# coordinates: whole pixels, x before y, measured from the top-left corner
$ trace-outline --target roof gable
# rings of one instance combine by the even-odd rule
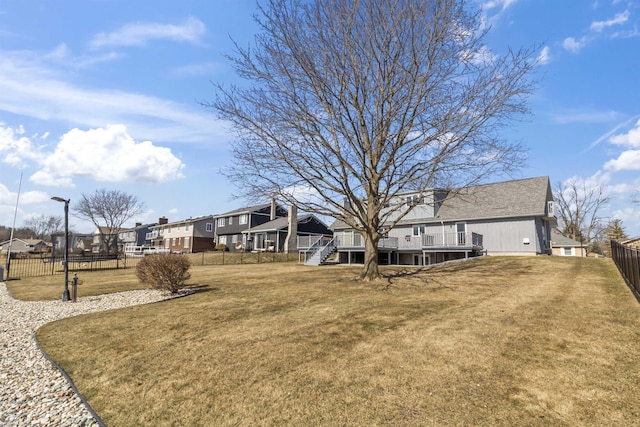
[[[469,220],[513,217],[544,216],[546,211],[546,202],[553,200],[550,183],[548,177],[540,177],[467,187],[462,189],[452,198],[444,200],[436,216],[436,220]]]

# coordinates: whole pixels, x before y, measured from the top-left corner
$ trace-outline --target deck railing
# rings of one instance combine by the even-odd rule
[[[616,241],[611,241],[611,249],[612,257],[621,274],[638,299],[640,300],[640,248],[633,247],[624,245]]]
[[[473,232],[458,232],[454,233],[434,233],[417,236],[409,235],[400,238],[394,237],[386,237],[379,240],[378,248],[403,249],[415,249],[439,247],[472,247],[481,248],[483,245],[483,235]],[[346,235],[337,234],[336,237],[337,247],[364,248],[364,239],[360,234]]]

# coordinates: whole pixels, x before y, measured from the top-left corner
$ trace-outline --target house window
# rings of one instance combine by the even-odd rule
[[[217,226],[220,227],[224,227],[225,225],[225,219],[223,218],[219,218],[217,221]]]
[[[213,223],[206,223],[206,232],[212,232],[213,230]],[[224,220],[223,218],[222,220]]]
[[[425,232],[425,227],[423,226],[413,226],[413,236],[419,236],[424,234]]]
[[[574,248],[568,247],[564,247],[563,250],[563,256],[574,256]]]
[[[457,240],[457,244],[461,246],[467,245],[466,244],[466,223],[462,222],[458,222],[460,223],[456,223]]]
[[[228,220],[229,218],[229,225],[233,224],[233,217],[229,217]]]
[[[184,243],[183,247],[185,248],[189,248],[189,237],[185,237],[184,239]]]
[[[219,236],[219,244],[225,244],[226,246],[227,242],[227,236]]]
[[[185,224],[185,231],[189,231],[189,224]]]
[[[410,196],[406,197],[406,202],[407,206],[422,204],[424,203],[424,197],[420,197],[417,195],[412,195],[414,196]]]
[[[242,225],[246,225],[248,221],[248,215],[246,214],[242,214],[244,215],[240,215],[239,220],[239,224]]]

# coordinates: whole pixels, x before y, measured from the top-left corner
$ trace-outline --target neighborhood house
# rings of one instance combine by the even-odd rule
[[[486,254],[493,255],[534,255],[551,253],[551,230],[556,224],[553,208],[553,196],[548,176],[472,186],[457,190],[434,189],[422,194],[416,193],[406,193],[396,199],[393,203],[414,207],[404,218],[379,241],[378,250],[380,264],[425,265]],[[334,233],[334,240],[326,245],[325,251],[327,255],[318,261],[325,263],[331,253],[336,253],[340,263],[364,263],[364,239],[360,234],[342,221],[336,221],[330,226]],[[394,220],[392,216],[387,224]]]

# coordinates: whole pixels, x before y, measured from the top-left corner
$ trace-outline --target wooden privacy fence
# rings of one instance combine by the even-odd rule
[[[616,241],[611,241],[611,247],[612,257],[621,274],[638,299],[640,300],[640,248],[633,247],[624,245]]]
[[[193,266],[255,264],[298,261],[298,254],[277,253],[273,252],[228,252],[219,251],[215,252],[206,252],[190,254],[185,254]],[[12,259],[5,267],[5,279],[15,279],[60,274],[64,273],[64,256],[50,257],[37,257]],[[129,268],[136,267],[138,263],[144,257],[139,257],[107,255],[95,256],[69,256],[69,271],[71,272]]]

